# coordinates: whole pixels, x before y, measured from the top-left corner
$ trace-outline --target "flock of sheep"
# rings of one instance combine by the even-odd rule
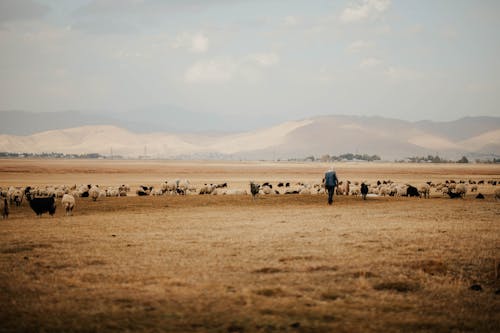
[[[132,195],[143,196],[178,195],[246,195],[251,194],[254,199],[258,195],[291,195],[295,194],[308,195],[320,195],[325,194],[325,189],[322,183],[284,182],[278,182],[274,184],[267,182],[259,184],[251,181],[249,191],[242,189],[230,189],[226,183],[217,184],[207,183],[201,186],[196,186],[185,179],[180,179],[171,181],[166,181],[157,186],[142,185],[131,191],[130,185],[124,185],[104,188],[97,185],[77,185],[69,186],[65,185],[53,186],[25,187],[11,187],[4,189],[0,188],[0,210],[3,218],[7,218],[11,205],[20,206],[24,198],[38,216],[46,212],[53,215],[56,208],[56,199],[61,199],[61,204],[67,215],[72,215],[76,197],[89,198],[94,201],[107,197],[120,197]],[[459,181],[449,180],[437,183],[427,182],[416,187],[408,184],[399,184],[389,180],[378,181],[373,183],[345,180],[340,182],[336,188],[336,195],[362,196],[364,200],[369,196],[404,196],[429,198],[431,194],[448,196],[452,198],[463,198],[469,192],[478,192],[478,185],[488,185],[497,186],[497,181],[489,181],[479,180]],[[500,189],[495,189],[495,199],[500,201]],[[477,198],[485,198],[479,192]]]

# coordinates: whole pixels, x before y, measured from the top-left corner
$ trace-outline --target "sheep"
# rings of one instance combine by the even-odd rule
[[[420,186],[418,190],[421,196],[423,195],[424,198],[429,198],[430,196],[430,185],[428,184],[424,184]]]
[[[61,200],[62,205],[65,209],[66,213],[66,216],[72,215],[72,212],[74,208],[75,204],[75,198],[70,194],[64,194]]]
[[[9,201],[8,201],[6,196],[4,197],[0,195],[0,210],[2,214],[2,218],[5,219],[7,219],[9,214]]]
[[[89,191],[91,187],[91,185],[82,185],[78,187],[78,190],[77,190],[80,197],[89,197]]]
[[[260,188],[260,185],[255,183],[252,180],[250,183],[250,191],[252,195],[252,199],[256,200],[255,199],[255,198],[259,192]]]
[[[150,194],[150,195],[155,196],[159,196],[163,195],[163,190],[160,188],[156,189],[152,189],[151,193]]]
[[[14,189],[12,190],[14,191],[9,191],[10,193],[9,198],[10,196],[10,200],[11,204],[13,202],[18,208],[21,204],[24,196],[22,189],[18,188]]]
[[[118,190],[120,198],[121,197],[127,196],[127,193],[130,192],[130,186],[125,184],[124,184],[120,186],[119,186]]]
[[[25,190],[25,195],[28,201],[30,206],[37,216],[41,216],[43,213],[48,212],[52,217],[55,213],[56,209],[55,199],[54,196],[44,197],[33,197],[31,193],[31,188],[29,185]]]
[[[467,192],[467,186],[465,184],[461,183],[459,183],[455,188],[455,193],[460,194],[464,198]]]
[[[339,195],[349,195],[350,189],[350,181],[346,180],[348,181],[341,181],[336,188],[336,194]]]
[[[101,198],[101,192],[98,186],[97,185],[90,187],[88,194],[89,192],[89,197],[92,198],[93,201],[96,201],[100,196]]]
[[[264,183],[261,187],[260,190],[263,194],[268,195],[274,193],[273,188],[272,190],[272,185],[268,183]]]
[[[227,195],[246,195],[248,194],[246,190],[242,189],[229,189],[225,191],[226,196]]]
[[[199,193],[200,195],[209,194],[210,194],[215,190],[216,186],[217,185],[211,184],[205,184],[200,188]]]
[[[365,199],[366,201],[366,199],[368,192],[368,185],[365,184],[365,182],[362,182],[360,188],[361,193],[364,201]]]
[[[150,195],[153,188],[152,186],[148,186],[140,185],[136,190],[136,195],[139,196],[148,196]]]
[[[478,189],[478,186],[475,184],[474,183],[471,187],[471,192],[475,192],[476,191],[477,193]]]
[[[119,189],[115,187],[108,187],[105,192],[107,197],[118,197],[120,194]]]
[[[406,196],[411,197],[420,197],[420,194],[417,188],[411,185],[407,184]]]
[[[185,179],[179,180],[179,178],[176,182],[177,187],[176,191],[178,194],[185,195],[187,192],[190,186],[190,184],[189,180]]]
[[[462,198],[462,195],[459,193],[457,193],[450,190],[452,189],[449,189],[447,193],[448,195],[451,199],[458,198]]]

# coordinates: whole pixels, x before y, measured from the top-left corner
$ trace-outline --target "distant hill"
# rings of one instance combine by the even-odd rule
[[[166,130],[152,133],[138,133],[115,125],[103,124],[50,130],[28,135],[0,134],[0,151],[9,152],[56,152],[72,154],[98,153],[104,155],[114,154],[133,158],[146,155],[152,158],[213,158],[236,159],[278,159],[301,158],[312,155],[318,157],[325,154],[338,155],[345,153],[376,154],[387,160],[399,159],[414,156],[438,155],[445,158],[456,159],[463,155],[471,157],[490,156],[500,156],[500,117],[470,117],[451,122],[433,122],[427,121],[413,122],[377,117],[339,116],[323,116],[302,120],[285,122],[275,126],[247,132],[202,134],[194,133],[170,133]]]

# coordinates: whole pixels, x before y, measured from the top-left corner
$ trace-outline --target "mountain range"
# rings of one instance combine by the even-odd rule
[[[345,153],[376,154],[386,160],[402,159],[413,156],[438,155],[443,158],[454,159],[464,156],[475,158],[500,157],[500,117],[470,117],[448,122],[421,121],[415,122],[379,117],[347,116],[330,115],[284,122],[274,126],[254,130],[233,132],[215,132],[149,131],[134,131],[110,118],[102,122],[89,116],[84,124],[78,123],[77,119],[57,120],[57,127],[36,132],[36,120],[23,119],[28,124],[15,135],[4,129],[5,121],[0,128],[0,152],[29,152],[33,153],[52,152],[71,154],[98,153],[102,155],[118,155],[129,158],[143,157],[197,159],[212,158],[225,159],[268,160],[302,158],[307,156],[338,155]],[[75,122],[76,127],[60,128]],[[162,126],[162,121],[156,120],[157,126]],[[19,113],[16,121],[21,121]],[[16,123],[18,129],[23,127]]]

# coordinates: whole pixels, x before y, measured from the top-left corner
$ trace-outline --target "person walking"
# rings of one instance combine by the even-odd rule
[[[328,204],[332,206],[333,200],[333,196],[335,187],[337,186],[338,180],[336,174],[337,173],[331,168],[325,173],[324,184],[326,191],[327,189],[328,195]]]

